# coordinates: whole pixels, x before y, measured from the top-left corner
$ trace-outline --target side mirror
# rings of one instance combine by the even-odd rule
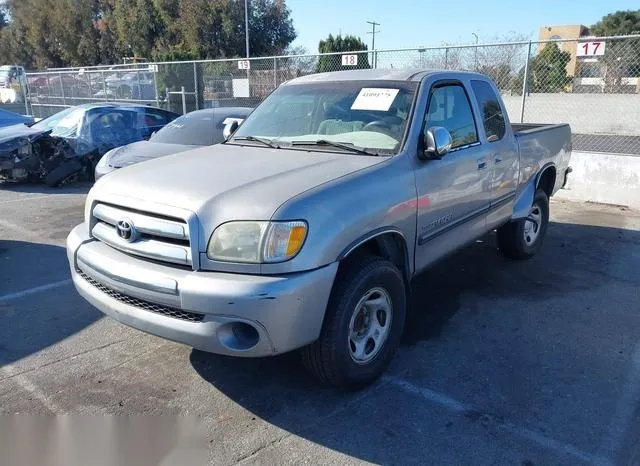
[[[239,121],[235,119],[230,122],[225,124],[223,131],[223,136],[225,141],[227,141],[234,133],[238,128],[239,126]]]
[[[439,159],[446,155],[450,151],[452,143],[452,139],[448,130],[443,127],[430,127],[424,135],[423,144],[423,151],[419,151],[420,158],[425,160],[428,159]]]

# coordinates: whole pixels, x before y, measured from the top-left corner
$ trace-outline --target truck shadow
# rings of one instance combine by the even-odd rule
[[[541,253],[530,261],[514,262],[505,259],[496,251],[495,235],[490,235],[438,263],[415,280],[411,306],[412,310],[403,344],[405,349],[426,340],[434,340],[446,335],[452,318],[463,307],[465,313],[488,313],[487,300],[502,298],[517,298],[526,309],[526,303],[544,300],[569,293],[578,295],[617,280],[631,280],[640,285],[637,275],[630,278],[626,273],[637,269],[640,263],[632,257],[614,270],[620,277],[604,271],[603,265],[612,261],[613,251],[620,245],[640,245],[640,232],[621,229],[559,223],[551,223]],[[255,416],[291,433],[325,447],[365,461],[393,463],[398,461],[397,452],[415,451],[415,446],[399,432],[387,440],[394,443],[393,449],[372,441],[378,433],[372,434],[371,429],[386,432],[385,423],[371,411],[371,405],[390,407],[402,403],[403,392],[384,389],[377,390],[375,385],[358,393],[347,393],[321,388],[304,372],[296,353],[262,359],[237,359],[212,355],[194,350],[190,358],[192,365],[202,378]],[[353,428],[352,422],[342,422],[349,413],[363,415],[359,423],[367,428]],[[417,357],[415,351],[400,351],[396,358]],[[484,307],[473,303],[484,300]],[[417,352],[429,351],[426,345]],[[408,361],[401,361],[398,365],[407,365]]]
[[[18,294],[24,291],[48,284],[60,282],[70,278],[66,265],[67,261],[65,249],[58,246],[17,241],[0,240],[0,367],[9,364],[36,353],[76,334],[103,317],[100,313],[83,302],[70,283],[64,283],[49,290],[34,294]]]

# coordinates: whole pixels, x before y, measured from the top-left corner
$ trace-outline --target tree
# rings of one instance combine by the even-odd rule
[[[278,59],[278,68],[296,69],[298,76],[314,73],[318,65],[318,57],[315,55],[311,55],[308,49],[303,46],[295,46],[297,47],[292,47],[285,50],[285,55],[295,56],[290,58],[282,58]]]
[[[117,33],[116,43],[119,50],[124,56],[134,56],[149,59],[157,39],[162,35],[166,28],[161,15],[155,5],[153,0],[116,0],[112,15],[112,19]]]
[[[180,2],[179,28],[181,35],[181,44],[184,50],[200,58],[228,58],[245,56],[245,23],[243,2],[238,0],[192,0]],[[289,10],[283,0],[252,0],[249,17],[250,56],[259,56],[280,55],[296,37]]]
[[[474,53],[473,59],[475,64],[473,68],[490,76],[501,90],[508,88],[515,74],[525,61],[528,48],[527,44],[521,44],[529,39],[528,35],[512,32],[505,35],[486,38],[482,38],[480,41],[487,44],[498,43],[503,45],[490,45],[479,47],[477,51],[474,49],[468,49]]]
[[[327,39],[319,41],[319,53],[323,54],[339,52],[348,52],[365,51],[369,49],[359,37],[348,35],[343,37],[342,35],[334,36],[330,34]],[[348,69],[366,69],[371,68],[369,64],[367,53],[359,53],[357,59],[356,65],[342,65],[342,59],[340,54],[328,55],[319,57],[317,68],[317,72],[321,72],[336,71]]]
[[[491,65],[487,65],[483,64],[478,66],[477,71],[486,75],[490,77],[496,84],[499,89],[507,89],[513,77],[511,68],[505,64]]]
[[[30,68],[81,66],[115,63],[126,57],[135,56],[148,59],[175,54],[187,55],[199,59],[245,56],[244,0],[5,0],[0,0],[0,57],[3,62],[17,63]],[[249,23],[251,56],[280,55],[297,36],[285,0],[251,0]]]
[[[9,24],[7,16],[6,8],[4,5],[0,5],[0,30],[4,29]]]
[[[567,86],[571,83],[572,77],[568,76],[566,69],[567,65],[571,59],[571,54],[568,52],[561,51],[557,44],[553,42],[547,43],[544,47],[529,63],[527,88],[529,92],[542,93],[563,92]],[[511,89],[513,93],[521,94],[523,85],[524,73],[524,67],[522,67],[519,72],[517,77],[512,80],[511,85]]]
[[[621,35],[640,34],[640,10],[628,10],[624,11],[616,11],[605,16],[590,28],[591,33],[598,36],[612,36]]]
[[[623,39],[621,40],[607,40],[605,54],[601,59],[604,85],[603,91],[617,93],[624,91],[629,86],[624,86],[623,78],[640,76],[640,39]],[[590,28],[593,35],[600,36],[610,36],[636,34],[640,34],[640,10],[616,11],[605,16],[598,22]],[[632,88],[630,92],[636,92]]]

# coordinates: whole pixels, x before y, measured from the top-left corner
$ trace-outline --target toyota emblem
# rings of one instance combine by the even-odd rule
[[[132,242],[136,240],[136,231],[134,226],[132,222],[128,219],[121,219],[116,225],[116,232],[119,238],[123,240],[128,242]]]

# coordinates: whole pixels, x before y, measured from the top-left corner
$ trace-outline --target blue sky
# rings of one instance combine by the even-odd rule
[[[324,38],[330,33],[352,34],[361,37],[371,48],[371,35],[366,33],[371,27],[365,22],[374,20],[379,23],[380,34],[376,36],[376,48],[381,49],[436,45],[447,43],[475,43],[472,33],[476,33],[482,41],[490,42],[495,35],[504,36],[510,33],[525,34],[529,40],[537,38],[539,27],[545,25],[578,24],[591,25],[607,14],[618,10],[639,9],[638,0],[539,0],[522,2],[502,0],[485,1],[471,0],[428,1],[418,0],[287,0],[298,36],[293,45],[306,47],[310,52],[316,52],[319,40]]]

